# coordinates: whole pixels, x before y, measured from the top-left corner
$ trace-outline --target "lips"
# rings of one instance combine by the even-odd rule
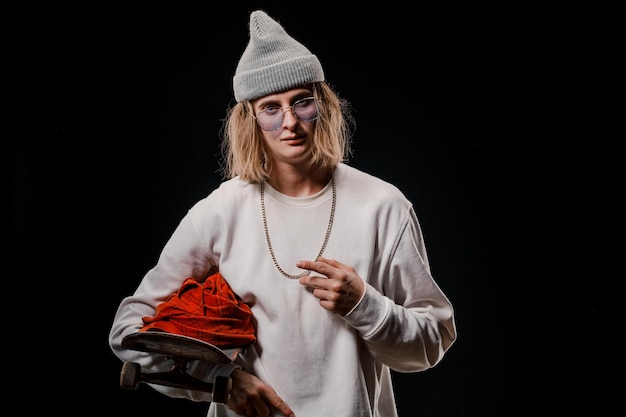
[[[295,137],[291,137],[282,139],[281,141],[286,142],[293,143],[297,142],[301,142],[305,140],[306,138],[306,136],[297,136]]]

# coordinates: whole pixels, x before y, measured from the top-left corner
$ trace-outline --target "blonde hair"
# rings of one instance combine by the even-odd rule
[[[222,143],[221,141],[222,164],[220,169],[224,178],[228,179],[238,176],[243,180],[253,183],[258,183],[268,178],[271,168],[268,163],[263,135],[254,118],[250,101],[242,101],[229,108],[221,130]],[[316,122],[312,137],[313,145],[310,166],[322,166],[333,167],[342,162],[346,162],[352,153],[351,142],[354,123],[348,102],[337,95],[326,82],[315,82],[313,86],[313,94],[319,101],[320,114]]]

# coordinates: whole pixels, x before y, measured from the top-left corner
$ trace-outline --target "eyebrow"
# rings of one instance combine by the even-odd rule
[[[305,98],[313,96],[313,91],[308,90],[304,90],[299,92],[290,98],[289,103],[292,104],[296,101]],[[255,104],[255,108],[257,106],[261,107],[265,106],[269,104],[276,104],[280,101],[276,98],[272,97],[266,97],[261,99]]]

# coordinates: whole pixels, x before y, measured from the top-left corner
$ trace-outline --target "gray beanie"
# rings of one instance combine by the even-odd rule
[[[310,52],[307,48],[287,34],[281,25],[262,11],[258,10],[251,13],[249,26],[250,40],[240,59],[233,79],[234,95],[237,102],[258,98],[266,95],[283,91],[305,84],[324,80],[324,75],[322,67],[317,57]]]

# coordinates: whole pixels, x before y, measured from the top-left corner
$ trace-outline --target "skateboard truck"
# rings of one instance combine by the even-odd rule
[[[125,389],[132,390],[137,389],[140,383],[163,385],[178,388],[212,393],[213,401],[219,403],[227,403],[231,394],[232,382],[231,377],[217,376],[213,384],[194,377],[187,373],[188,363],[193,360],[201,360],[213,363],[229,363],[233,361],[224,351],[212,344],[190,337],[157,331],[135,332],[122,340],[122,347],[124,348],[146,352],[163,354],[173,365],[168,371],[148,373],[142,371],[140,364],[133,362],[124,362],[120,376],[120,386]]]

